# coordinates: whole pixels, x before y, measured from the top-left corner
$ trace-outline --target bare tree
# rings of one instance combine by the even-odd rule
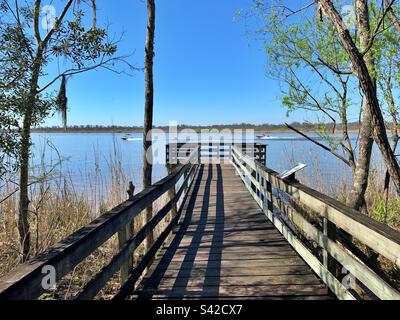
[[[386,131],[384,119],[380,107],[379,101],[376,92],[376,86],[373,77],[368,67],[367,62],[364,58],[372,46],[375,38],[378,33],[377,29],[370,35],[368,44],[364,50],[359,50],[350,35],[348,30],[345,25],[342,18],[330,0],[316,0],[316,1],[324,15],[327,16],[336,30],[343,47],[346,51],[352,64],[353,71],[358,78],[361,89],[364,95],[366,110],[371,116],[371,123],[373,127],[373,137],[381,152],[384,161],[396,187],[398,195],[400,192],[400,169],[399,164],[390,145]],[[383,12],[382,18],[377,24],[377,28],[382,24],[384,17],[389,10],[386,8]],[[369,5],[366,0],[360,1],[358,7]],[[389,5],[393,4],[392,0]]]
[[[357,210],[361,210],[367,214],[367,210],[364,196],[368,186],[368,181],[373,143],[372,130],[372,115],[367,100],[363,98],[363,107],[362,120],[360,124],[360,133],[358,155],[358,161],[355,173],[353,177],[352,187],[347,198],[347,204],[351,207]],[[363,0],[356,0],[357,24],[360,50],[366,50],[371,40],[370,19],[369,20],[368,4]],[[375,63],[371,51],[365,56],[365,63],[368,69],[374,75]],[[376,83],[376,78],[371,76],[373,94],[377,96]]]
[[[143,155],[143,167],[142,180],[143,188],[148,188],[152,183],[152,135],[151,131],[153,127],[153,108],[154,96],[153,73],[154,44],[155,30],[155,0],[147,0],[147,7],[148,16],[147,27],[147,32],[145,50],[145,107],[144,118]],[[152,217],[152,206],[145,209],[146,221],[149,221]],[[154,234],[150,233],[146,240],[146,247],[148,248],[152,245]]]

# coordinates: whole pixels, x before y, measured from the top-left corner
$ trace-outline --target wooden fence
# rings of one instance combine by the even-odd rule
[[[266,151],[267,145],[258,143],[234,143],[215,141],[213,142],[191,143],[171,143],[166,145],[166,162],[169,164],[175,164],[187,158],[192,150],[199,148],[200,152],[198,154],[198,162],[201,163],[207,162],[211,160],[215,160],[218,162],[221,160],[229,160],[232,158],[231,154],[233,145],[237,147],[245,154],[263,164],[266,164]]]
[[[372,292],[379,299],[400,299],[400,293],[369,267],[361,261],[355,253],[355,246],[348,248],[345,243],[338,240],[339,236],[344,234],[344,239],[351,237],[390,261],[396,268],[400,267],[400,233],[356,211],[329,197],[307,187],[295,180],[279,179],[277,173],[246,155],[237,147],[232,148],[232,161],[247,188],[269,219],[299,254],[337,297],[341,299],[356,299],[359,295],[359,290]],[[301,240],[302,235],[306,241]]]
[[[132,236],[126,239],[125,243],[120,244],[119,252],[81,289],[75,299],[93,299],[113,275],[117,273],[128,261],[139,246],[163,219],[171,212],[177,212],[159,236],[141,259],[130,271],[114,298],[123,299],[133,291],[135,284],[156,254],[178,221],[182,210],[184,199],[196,173],[198,168],[197,160],[198,156],[198,149],[194,148],[189,155],[189,160],[194,159],[183,164],[178,164],[168,176],[139,193],[57,244],[27,263],[21,265],[9,274],[0,279],[0,300],[30,300],[39,298],[46,291],[42,282],[49,267],[55,270],[55,281],[57,282],[72,271],[76,266],[114,235],[118,233],[125,233],[126,229],[130,227],[134,218],[138,216],[155,201],[172,190],[174,195],[158,212],[154,212],[153,218]],[[178,203],[182,204],[177,208]]]
[[[170,170],[169,175],[110,211],[32,260],[20,266],[0,280],[0,299],[36,299],[46,292],[42,284],[44,276],[43,271],[49,266],[55,269],[56,283],[68,274],[80,263],[115,234],[119,234],[120,244],[119,251],[112,258],[80,291],[74,298],[79,299],[92,299],[118,271],[121,271],[121,286],[114,298],[122,299],[131,294],[137,282],[179,220],[187,193],[197,172],[200,163],[207,158],[219,157],[232,162],[250,193],[269,219],[298,253],[337,297],[341,299],[357,299],[363,294],[382,299],[400,299],[400,293],[384,279],[384,275],[375,270],[368,258],[354,243],[362,244],[367,251],[378,254],[396,267],[400,268],[400,233],[354,210],[331,198],[303,185],[293,178],[280,179],[277,173],[265,166],[265,145],[250,144],[228,145],[222,143],[210,145],[190,144],[172,144],[167,146],[167,158]],[[132,221],[164,194],[169,195],[169,200],[141,229],[134,233],[130,230]],[[134,266],[129,262],[133,254],[148,236],[166,217],[173,215],[155,241],[140,260]]]

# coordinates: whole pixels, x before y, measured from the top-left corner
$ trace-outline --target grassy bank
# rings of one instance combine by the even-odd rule
[[[121,164],[122,160],[119,151],[115,149],[108,162],[111,174],[106,178],[101,176],[101,172],[93,174],[86,172],[80,180],[89,182],[84,185],[76,185],[77,178],[61,171],[61,163],[55,165],[51,175],[45,173],[48,168],[36,166],[33,175],[38,181],[30,186],[31,211],[30,218],[32,244],[31,257],[35,256],[89,223],[94,219],[125,200],[127,196],[126,191],[129,181],[127,172],[123,171]],[[4,275],[20,264],[21,250],[19,243],[16,214],[18,210],[18,201],[15,186],[16,177],[10,176],[7,184],[0,189],[0,200],[11,194],[13,194],[0,204],[0,276]],[[69,299],[103,267],[107,264],[118,249],[118,239],[114,236],[75,268],[76,269],[62,280],[52,294],[44,296],[45,299]],[[374,219],[387,224],[391,227],[400,231],[400,198],[389,193],[388,199],[382,192],[384,172],[379,168],[375,168],[370,174],[370,185],[367,195],[369,212]],[[349,188],[346,181],[344,172],[337,172],[338,181],[334,184],[327,183],[322,171],[317,170],[314,176],[299,175],[299,181],[344,202]],[[379,258],[379,266],[394,285],[400,288],[400,272],[384,259]],[[120,284],[118,273],[97,296],[98,299],[106,299],[113,295]],[[166,197],[161,197],[154,205],[154,209],[160,208],[166,201]],[[136,230],[142,225],[144,217],[140,217],[135,223]],[[143,247],[136,251],[138,256],[142,254]],[[363,250],[367,253],[366,248],[359,247]]]
[[[127,199],[127,192],[130,174],[122,169],[122,160],[116,144],[114,144],[114,151],[107,160],[109,174],[103,176],[102,171],[96,170],[98,163],[93,163],[93,168],[86,168],[87,172],[82,172],[80,177],[62,171],[63,161],[50,165],[45,165],[43,160],[41,165],[32,166],[31,178],[32,182],[29,188],[30,208],[29,220],[31,233],[31,248],[30,257],[34,257],[68,236]],[[0,277],[6,274],[19,265],[22,253],[19,238],[17,222],[18,202],[18,189],[15,182],[19,178],[15,175],[10,175],[5,183],[0,187]],[[68,299],[75,295],[93,276],[105,266],[118,251],[118,237],[114,235],[59,282],[56,289],[52,293],[41,297],[45,299]],[[114,277],[98,295],[97,299],[107,299],[116,292],[120,285],[118,272]],[[166,194],[154,203],[155,211],[166,202]],[[143,223],[144,216],[140,215],[135,221],[135,229],[139,230]],[[135,254],[139,257],[143,252],[143,247],[139,247]],[[102,155],[97,154],[94,159],[99,159]]]

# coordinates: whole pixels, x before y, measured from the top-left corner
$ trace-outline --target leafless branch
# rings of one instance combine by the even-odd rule
[[[326,145],[322,144],[314,139],[301,132],[295,128],[286,123],[285,124],[290,130],[294,131],[302,136],[308,140],[312,142],[325,150],[329,152],[342,161],[347,165],[350,166],[350,162],[342,156],[336,152],[331,148],[327,147]]]
[[[127,56],[122,56],[105,59],[104,55],[99,63],[83,68],[73,68],[66,70],[58,75],[52,80],[44,86],[38,90],[38,94],[46,90],[58,80],[64,76],[69,76],[78,74],[86,72],[100,68],[103,68],[118,74],[124,74],[131,75],[123,71],[119,71],[112,68],[109,66],[114,62],[121,62],[127,65],[132,70],[142,70],[139,68],[137,68],[126,61]]]

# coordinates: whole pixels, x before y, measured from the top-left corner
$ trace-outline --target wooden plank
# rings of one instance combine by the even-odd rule
[[[72,270],[75,266],[88,256],[114,234],[121,230],[126,225],[145,208],[164,193],[176,183],[184,173],[190,169],[191,165],[183,166],[182,165],[177,167],[174,173],[139,193],[131,199],[118,206],[109,212],[96,219],[87,226],[79,230],[69,237],[53,246],[35,258],[28,262],[19,266],[13,271],[0,279],[0,299],[13,300],[17,299],[26,300],[35,299],[45,291],[41,284],[43,276],[42,271],[43,267],[50,265],[55,268],[57,281]]]
[[[348,268],[356,278],[362,282],[367,287],[376,295],[381,299],[396,300],[400,300],[400,293],[385,282],[374,272],[360,261],[348,253],[335,242],[333,241],[322,232],[316,228],[305,219],[300,214],[293,210],[291,213],[293,222],[309,237],[315,241],[340,263]]]
[[[254,260],[245,259],[241,260],[235,260],[237,261],[229,260],[207,261],[178,261],[174,260],[170,262],[166,263],[160,263],[159,266],[161,268],[184,269],[195,267],[206,267],[212,269],[212,268],[229,267],[252,268],[264,268],[274,266],[299,266],[304,265],[304,261],[300,259],[287,259],[287,261],[284,259],[274,259]]]
[[[327,291],[324,285],[274,285],[246,286],[243,285],[239,286],[212,286],[200,288],[199,287],[187,288],[178,288],[174,290],[147,289],[142,292],[137,290],[136,295],[147,295],[150,299],[152,294],[161,297],[177,298],[188,297],[192,298],[199,297],[205,298],[218,297],[216,298],[225,297],[245,297],[249,299],[256,297],[263,297],[278,296],[278,297],[289,296],[327,295]]]
[[[260,164],[245,156],[238,156],[237,151],[234,155],[254,168],[258,167],[263,177],[272,183],[274,187],[289,193],[312,210],[333,223],[338,227],[344,230],[368,246],[384,256],[400,267],[400,233],[389,227],[344,205],[338,201],[316,191],[297,182],[293,182],[285,180],[279,179],[276,172]]]
[[[310,275],[310,268],[304,265],[294,266],[270,266],[268,269],[264,268],[252,268],[230,267],[221,267],[219,270],[219,276],[223,277],[238,276],[255,276],[288,275]],[[145,279],[152,278],[170,278],[168,277],[176,278],[177,274],[177,270],[168,268],[156,268],[146,276]],[[187,270],[187,276],[204,276],[210,271],[205,268],[201,267],[194,267]]]
[[[91,299],[104,287],[107,282],[124,263],[128,258],[146,238],[150,232],[152,232],[159,223],[174,207],[186,188],[188,188],[193,176],[196,172],[198,166],[193,166],[191,171],[182,184],[176,195],[166,204],[164,206],[135,236],[128,239],[120,250],[111,260],[107,265],[102,268],[100,272],[95,275],[80,291],[76,298],[82,300],[86,300]],[[124,283],[129,280],[129,273],[122,283]]]
[[[276,275],[278,274],[257,276],[253,275],[229,276],[211,276],[205,275],[170,277],[162,277],[160,280],[154,277],[146,279],[143,284],[146,288],[146,290],[153,288],[153,289],[170,290],[176,290],[176,288],[202,288],[206,283],[206,286],[254,286],[277,285],[321,285],[321,282],[313,274],[307,273],[309,274]]]
[[[184,206],[186,213],[184,218],[170,243],[161,250],[156,262],[139,287],[139,291],[149,297],[202,298],[244,297],[317,296],[327,297],[327,289],[281,235],[265,217],[260,209],[246,190],[238,175],[234,175],[227,187],[223,180],[218,182],[226,168],[232,176],[235,172],[232,166],[222,166],[218,167],[208,166],[210,175],[216,179],[212,194],[207,188],[208,178],[204,169],[201,174],[205,178],[201,185],[194,185],[193,196],[189,196]],[[235,195],[228,194],[230,190],[236,190]],[[240,181],[233,185],[231,181]]]
[[[202,261],[225,260],[238,260],[238,257],[245,260],[254,260],[283,259],[298,258],[298,255],[292,251],[282,252],[277,251],[277,252],[262,253],[246,252],[224,253],[220,252],[216,253],[211,251],[204,253],[180,254],[174,253],[174,259],[170,261]],[[164,251],[163,254],[170,254]]]
[[[196,246],[197,249],[204,249],[215,248],[219,250],[222,250],[226,248],[235,248],[243,250],[243,248],[254,251],[260,250],[260,251],[269,249],[284,248],[290,248],[290,246],[285,239],[278,239],[278,240],[266,242],[262,242],[256,241],[243,243],[243,242],[221,245],[215,245],[211,243],[203,244]],[[179,244],[174,246],[174,249],[178,248],[183,249],[190,249],[194,246],[186,245]]]
[[[260,172],[263,177],[277,188],[293,196],[300,203],[304,205],[320,215],[323,219],[326,226],[331,225],[330,231],[336,226],[344,230],[368,246],[392,261],[394,263],[399,266],[400,260],[400,233],[383,224],[376,221],[349,208],[337,201],[328,197],[297,182],[288,181],[277,178],[277,173],[259,164],[244,156],[239,155],[234,150],[234,157],[239,158]],[[340,262],[355,273],[357,278],[379,297],[383,299],[399,299],[400,293],[396,290],[392,288],[381,278],[370,269],[341,248],[332,240],[334,235],[328,233],[328,228],[324,234],[317,230],[303,218],[296,211],[292,211],[294,215],[293,219],[303,231],[312,236],[324,249],[324,261],[325,267],[329,267],[329,263],[328,259],[330,255]],[[242,169],[240,165],[239,160],[239,168]]]
[[[204,254],[208,254],[212,248],[211,246],[207,246],[199,247],[195,248],[186,246],[179,246],[174,244],[162,249],[160,253],[161,258],[168,254],[185,255]],[[291,253],[297,255],[288,243],[282,240],[282,245],[268,246],[263,245],[255,246],[251,246],[251,253],[260,255],[264,254],[273,255],[277,253]],[[249,252],[249,247],[244,245],[240,244],[236,246],[230,246],[220,247],[222,254],[226,254],[231,253],[236,255],[240,255],[242,253]]]

